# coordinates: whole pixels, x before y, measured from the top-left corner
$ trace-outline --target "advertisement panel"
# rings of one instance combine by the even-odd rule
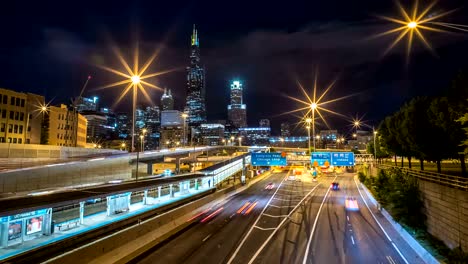
[[[38,217],[35,217],[27,219],[26,222],[26,234],[28,235],[36,233],[42,231],[43,219],[42,215]]]
[[[255,152],[251,154],[251,161],[252,165],[257,166],[286,166],[287,164],[286,153],[283,152],[281,153],[272,152],[268,153],[259,153]]]
[[[22,221],[18,221],[14,222],[10,222],[8,225],[8,241],[14,240],[20,238],[22,233]]]

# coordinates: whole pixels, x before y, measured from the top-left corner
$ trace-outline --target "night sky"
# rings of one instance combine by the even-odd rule
[[[319,92],[335,78],[340,78],[326,98],[330,99],[351,94],[356,96],[328,105],[330,109],[350,117],[360,115],[372,126],[399,108],[403,102],[416,95],[442,95],[459,70],[468,70],[468,35],[458,34],[428,33],[424,34],[433,46],[436,54],[432,54],[416,40],[408,66],[405,60],[405,46],[402,42],[386,56],[381,56],[396,35],[370,40],[370,36],[390,29],[395,26],[375,16],[382,15],[401,18],[394,1],[335,1],[106,1],[9,1],[3,4],[0,19],[0,87],[19,91],[43,94],[53,104],[68,103],[73,96],[77,96],[88,74],[93,76],[84,96],[99,95],[102,100],[101,106],[111,106],[123,88],[96,90],[100,85],[123,80],[118,76],[99,69],[95,65],[104,65],[124,70],[110,50],[112,41],[119,46],[127,60],[131,61],[135,39],[139,40],[140,60],[144,61],[155,49],[160,49],[159,56],[148,72],[171,69],[177,70],[149,82],[172,89],[176,107],[182,109],[185,102],[186,88],[185,68],[189,62],[190,34],[194,23],[198,28],[202,60],[206,70],[207,109],[209,120],[227,119],[226,106],[229,100],[229,81],[238,79],[244,82],[244,100],[247,105],[248,124],[256,127],[260,118],[269,118],[276,133],[282,121],[298,122],[297,115],[279,115],[302,106],[284,96],[304,97],[296,84],[297,79],[311,92],[315,68],[318,68]],[[441,21],[468,25],[468,7],[463,6],[463,0],[445,0],[439,2],[432,11],[438,13],[456,8],[461,8]],[[330,125],[346,132],[349,122],[343,118],[326,115]],[[130,95],[113,110],[130,111]],[[154,102],[158,104],[162,92],[153,90],[151,94]],[[413,1],[402,1],[403,6],[411,7]],[[419,1],[421,6],[427,6],[428,1]],[[141,104],[149,104],[141,95]]]

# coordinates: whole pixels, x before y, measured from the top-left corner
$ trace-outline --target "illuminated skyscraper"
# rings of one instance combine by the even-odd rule
[[[231,84],[230,96],[230,100],[231,104],[228,107],[228,119],[234,126],[238,128],[247,126],[246,110],[246,106],[243,102],[243,98],[242,94],[243,90],[242,83],[239,81],[233,81]]]
[[[197,31],[194,24],[191,41],[190,65],[187,69],[187,94],[185,110],[188,114],[188,121],[190,125],[198,125],[206,122],[205,94],[205,76],[204,67],[200,63],[200,56],[199,41]]]

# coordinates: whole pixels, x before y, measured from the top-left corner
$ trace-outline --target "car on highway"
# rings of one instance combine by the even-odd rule
[[[268,183],[265,187],[266,190],[272,190],[275,186],[276,185],[272,182]]]
[[[339,190],[340,188],[339,183],[337,182],[332,182],[330,186],[330,189],[333,190]]]
[[[356,211],[360,209],[359,208],[357,200],[355,197],[346,197],[345,204],[345,208],[348,210]]]

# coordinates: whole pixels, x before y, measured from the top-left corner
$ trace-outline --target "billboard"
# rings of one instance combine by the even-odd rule
[[[279,153],[280,152],[260,153],[255,152],[251,154],[251,164],[255,166],[286,166],[287,164],[286,153],[283,152]]]
[[[42,215],[38,217],[35,217],[27,219],[26,222],[26,234],[28,235],[42,231],[43,219]]]
[[[8,241],[14,240],[20,238],[22,233],[22,221],[17,221],[13,222],[10,222],[8,225]]]

